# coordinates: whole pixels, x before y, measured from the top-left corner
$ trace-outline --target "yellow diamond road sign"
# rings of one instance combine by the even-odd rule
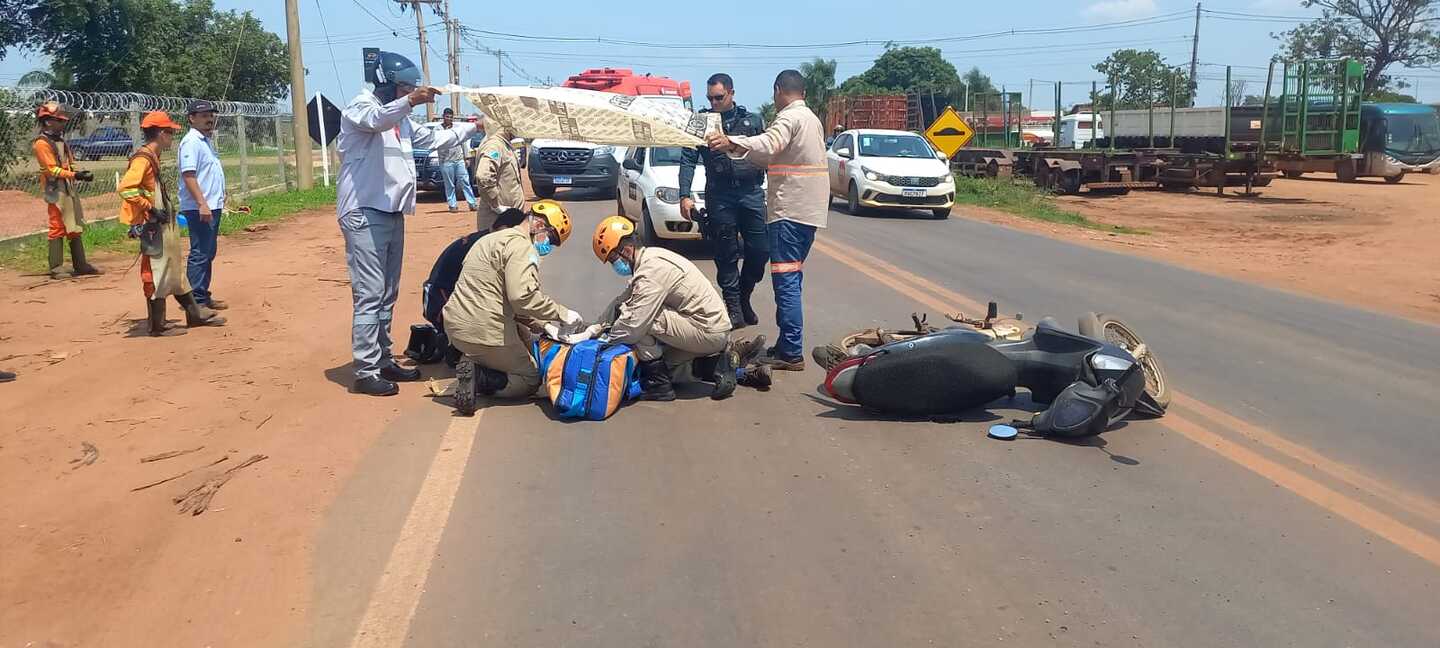
[[[929,142],[948,157],[952,157],[963,147],[968,143],[975,133],[968,123],[951,107],[947,108],[926,130],[923,134]]]

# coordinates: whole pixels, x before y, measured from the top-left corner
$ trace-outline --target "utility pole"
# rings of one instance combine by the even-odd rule
[[[1194,29],[1192,39],[1192,51],[1189,74],[1190,79],[1191,95],[1189,105],[1194,106],[1195,98],[1198,94],[1198,79],[1197,75],[1198,55],[1198,37],[1202,7],[1200,2],[1196,3]]]
[[[438,4],[441,0],[394,0],[401,4],[409,4],[414,11],[416,19],[422,70],[422,82],[427,86],[432,85],[429,68],[428,51],[428,44],[421,7],[422,4]],[[426,103],[425,108],[427,121],[434,121],[434,103]]]
[[[301,42],[298,5],[298,0],[286,0],[287,37],[290,61],[292,112],[292,128],[296,154],[297,187],[301,190],[307,190],[313,188],[313,162],[308,131],[305,84],[305,71],[301,55]],[[283,148],[282,143],[277,141],[277,147]]]
[[[459,85],[459,58],[458,54],[459,28],[458,20],[452,17],[450,6],[450,0],[443,0],[443,11],[447,34],[447,50],[449,66],[449,79],[451,84]],[[450,92],[451,108],[458,116],[460,110],[459,95]]]
[[[495,55],[497,59],[497,85],[503,85],[503,51],[499,50],[495,50]]]

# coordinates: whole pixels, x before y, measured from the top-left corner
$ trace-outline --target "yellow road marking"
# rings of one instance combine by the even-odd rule
[[[404,644],[416,610],[467,464],[484,410],[471,418],[452,418],[404,524],[351,643],[351,648],[398,648]]]
[[[1159,422],[1190,440],[1385,539],[1435,565],[1440,566],[1440,541],[1389,516],[1219,435],[1172,411]],[[1440,520],[1439,510],[1425,498],[1411,494],[1325,457],[1314,451],[1231,416],[1182,394],[1175,393],[1174,400],[1221,424],[1242,423],[1238,431],[1282,454],[1365,491],[1370,495],[1399,505],[1430,522]],[[939,310],[981,310],[979,303],[898,267],[841,243],[817,240],[812,247],[837,261],[929,307]]]

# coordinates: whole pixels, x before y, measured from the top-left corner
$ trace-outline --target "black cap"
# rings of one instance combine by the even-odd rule
[[[213,102],[201,99],[197,99],[190,102],[186,113],[191,115],[199,113],[210,112],[218,112]]]
[[[452,108],[445,108],[442,112],[443,117],[444,116],[453,116],[454,113]]]

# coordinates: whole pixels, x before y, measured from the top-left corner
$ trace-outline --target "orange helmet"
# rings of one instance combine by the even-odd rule
[[[65,115],[61,106],[58,102],[52,101],[43,102],[37,109],[36,114],[37,119],[51,118],[63,121],[68,121],[69,117]]]
[[[547,199],[534,202],[529,209],[532,214],[542,217],[550,227],[555,230],[560,239],[555,245],[563,244],[571,234],[572,228],[572,223],[564,207],[557,201]]]
[[[607,263],[611,254],[617,249],[624,238],[635,233],[634,223],[624,216],[615,215],[603,219],[597,227],[592,242],[593,250],[597,258],[603,263]]]

